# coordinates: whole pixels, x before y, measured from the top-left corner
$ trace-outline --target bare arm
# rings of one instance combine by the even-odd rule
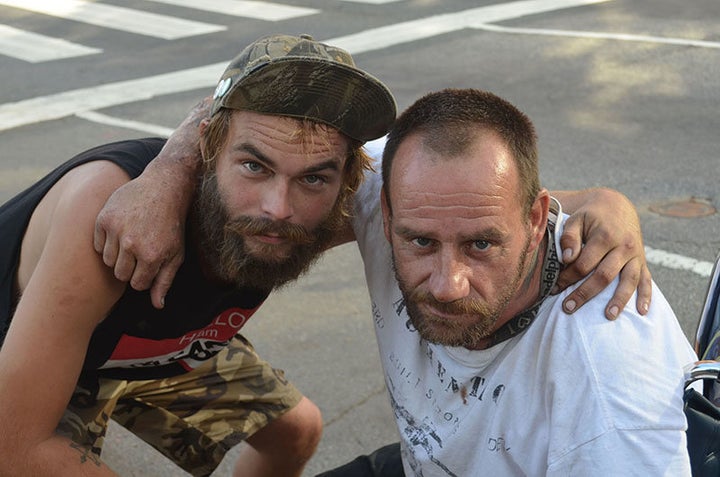
[[[560,240],[565,263],[570,265],[559,275],[558,286],[560,291],[590,274],[589,278],[566,298],[563,305],[566,312],[572,313],[606,287],[618,274],[621,280],[605,310],[607,319],[615,319],[637,288],[636,309],[643,315],[647,313],[651,298],[651,276],[646,262],[639,219],[632,203],[621,193],[610,189],[596,188],[582,191],[555,191],[551,193],[562,203],[565,212],[572,214],[565,224],[564,232]]]
[[[98,459],[86,459],[83,451],[66,438],[54,433],[74,390],[92,332],[124,290],[125,285],[115,279],[91,246],[94,218],[115,184],[129,180],[124,173],[108,163],[96,162],[80,167],[61,180],[51,192],[53,200],[43,200],[34,215],[23,243],[23,257],[36,257],[21,263],[22,276],[19,280],[22,294],[0,354],[0,475],[35,476],[112,476],[117,475]],[[84,175],[85,171],[93,170],[100,174]],[[25,247],[37,248],[26,253]]]
[[[211,102],[207,97],[194,108],[169,139],[157,157],[147,166],[142,175],[114,192],[97,218],[94,237],[94,245],[97,252],[102,254],[105,264],[114,268],[116,277],[131,284],[136,290],[144,290],[152,286],[151,295],[153,305],[157,308],[164,307],[164,299],[177,270],[184,260],[184,229],[186,216],[194,193],[195,181],[200,169],[201,159],[199,151],[199,122],[208,115]]]

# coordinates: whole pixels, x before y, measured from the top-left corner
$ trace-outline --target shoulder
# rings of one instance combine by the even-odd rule
[[[165,140],[160,138],[145,138],[132,140],[120,141],[99,146],[88,150],[76,156],[73,160],[77,165],[68,171],[55,185],[51,190],[55,193],[60,193],[65,201],[86,203],[89,208],[97,208],[97,202],[104,204],[111,193],[120,186],[139,175],[151,160],[155,158],[164,145]]]
[[[94,161],[108,161],[113,163],[127,173],[130,177],[134,178],[140,175],[149,162],[157,156],[165,144],[166,140],[161,138],[143,138],[139,139],[125,140],[97,146],[78,154],[67,163],[72,167]]]
[[[88,263],[103,260],[93,249],[93,237],[95,218],[111,194],[119,187],[130,180],[130,176],[116,164],[103,160],[98,160],[79,165],[69,171],[52,186],[35,208],[31,216],[22,241],[20,266],[18,270],[18,282],[22,291],[34,273],[42,256],[48,256],[51,250],[65,250],[68,256],[75,254],[76,258],[85,257],[78,263]],[[49,259],[55,263],[60,263],[60,257]]]
[[[589,356],[602,355],[604,359],[619,360],[621,361],[640,357],[664,360],[673,359],[681,361],[693,359],[692,349],[671,307],[658,287],[653,282],[653,300],[648,314],[644,317],[638,314],[634,306],[635,300],[631,299],[615,321],[610,321],[605,318],[604,311],[605,304],[609,301],[618,283],[617,278],[607,288],[570,316],[562,310],[562,301],[578,284],[564,291],[559,295],[548,298],[541,308],[540,313],[547,329],[545,339],[552,340],[556,337],[569,341],[573,350],[577,348]],[[616,350],[612,357],[605,355],[612,350]]]
[[[79,165],[69,171],[51,188],[35,209],[33,217],[44,216],[43,222],[48,226],[60,225],[69,220],[75,223],[85,220],[93,220],[110,195],[119,187],[130,180],[130,176],[123,168],[112,162],[104,160],[98,160]]]
[[[614,282],[602,293],[571,315],[562,312],[561,302],[570,290],[548,300],[547,307],[542,310],[540,346],[549,366],[554,365],[553,379],[569,389],[585,389],[598,397],[619,425],[649,425],[642,420],[653,412],[668,411],[669,404],[682,411],[681,399],[684,380],[683,367],[697,359],[671,308],[658,288],[653,283],[653,299],[650,311],[646,317],[636,313],[633,298],[614,322],[604,318],[604,306],[618,282]],[[669,414],[681,420],[681,411]]]

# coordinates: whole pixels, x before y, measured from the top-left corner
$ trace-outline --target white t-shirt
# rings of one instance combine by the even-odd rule
[[[560,304],[569,291],[545,299],[533,324],[525,332],[487,350],[477,351],[431,344],[421,339],[410,325],[391,264],[391,250],[383,234],[379,197],[381,178],[370,173],[357,197],[354,229],[365,266],[379,350],[391,402],[402,442],[404,468],[407,476],[599,476],[690,476],[685,435],[686,422],[682,408],[683,366],[697,360],[670,307],[657,287],[653,287],[653,300],[647,317],[636,314],[633,299],[614,323],[605,319],[604,308],[616,287],[612,285],[570,317],[563,312]]]

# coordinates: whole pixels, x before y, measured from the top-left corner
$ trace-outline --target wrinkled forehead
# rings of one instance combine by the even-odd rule
[[[248,111],[234,111],[231,118],[230,133],[230,140],[255,142],[283,150],[291,150],[312,155],[316,154],[335,155],[344,158],[347,154],[350,143],[350,139],[338,130],[326,124],[309,120],[279,115],[264,114]]]
[[[397,150],[391,171],[388,192],[393,215],[415,217],[431,216],[440,217],[444,214],[472,219],[499,213],[509,207],[513,209],[519,188],[519,177],[506,148],[500,141],[475,141],[458,153],[449,155],[444,151],[438,151],[427,146],[421,135],[407,138]]]
[[[394,157],[390,178],[391,189],[397,186],[416,187],[419,183],[426,187],[447,189],[451,191],[467,183],[474,190],[502,183],[517,175],[510,150],[497,134],[490,132],[483,132],[475,135],[460,148],[449,148],[435,147],[439,139],[434,136],[431,141],[425,134],[414,134],[407,137],[399,146]]]

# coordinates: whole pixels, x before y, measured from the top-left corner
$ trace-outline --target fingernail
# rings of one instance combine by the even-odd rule
[[[567,301],[566,301],[564,306],[567,312],[571,313],[575,310],[576,306],[576,302],[573,300],[569,300]]]
[[[609,308],[608,312],[611,318],[613,319],[617,318],[619,312],[619,308],[615,305],[614,305]]]
[[[562,254],[563,258],[563,262],[567,262],[572,259],[573,253],[573,249],[571,248],[567,248],[563,250]]]
[[[648,302],[644,302],[641,306],[641,312],[643,315],[648,313],[649,309],[649,305]]]
[[[161,297],[160,301],[161,307],[164,307],[165,305],[165,297],[163,297],[165,296]]]
[[[560,292],[558,285],[554,285],[550,292],[551,295],[554,295]]]

